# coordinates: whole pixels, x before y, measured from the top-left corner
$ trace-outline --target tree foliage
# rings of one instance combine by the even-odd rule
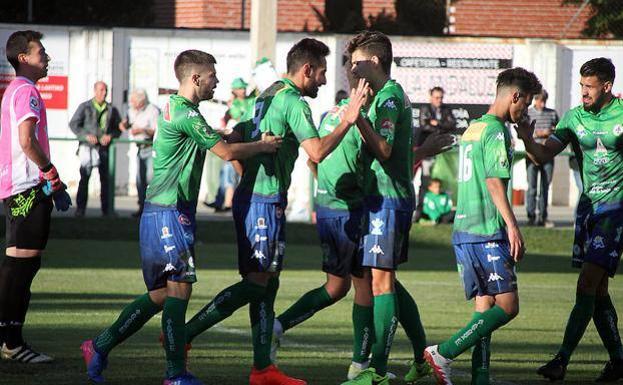
[[[623,1],[619,0],[590,0],[589,3],[592,10],[592,15],[588,20],[585,29],[581,32],[588,37],[606,37],[623,38]],[[563,4],[582,4],[586,0],[563,0]]]

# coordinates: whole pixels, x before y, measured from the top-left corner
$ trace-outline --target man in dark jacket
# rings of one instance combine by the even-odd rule
[[[462,132],[456,132],[456,121],[452,113],[451,109],[443,104],[444,91],[442,87],[437,86],[430,89],[430,104],[422,106],[420,110],[420,125],[415,134],[415,141],[416,147],[420,146],[430,134],[436,133],[445,134],[459,134]],[[433,158],[427,158],[422,160],[421,167],[422,168],[420,189],[417,195],[417,205],[415,213],[415,220],[418,221],[422,217],[423,197],[427,190],[433,163]]]
[[[69,124],[72,131],[81,141],[78,152],[80,160],[80,180],[76,199],[77,203],[76,216],[80,217],[84,216],[88,195],[88,183],[93,168],[98,166],[101,188],[101,207],[103,215],[108,215],[108,194],[109,190],[108,169],[108,157],[111,140],[120,136],[121,132],[118,127],[121,120],[118,110],[105,100],[108,92],[108,87],[103,81],[99,81],[94,84],[94,97],[82,103],[75,112]]]

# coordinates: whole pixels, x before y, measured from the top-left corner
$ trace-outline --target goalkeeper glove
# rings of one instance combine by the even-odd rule
[[[51,163],[41,169],[42,174],[45,181],[48,182],[44,187],[49,185],[49,187],[53,193],[62,189],[63,189],[63,184],[60,179],[56,168]],[[46,193],[46,195],[52,195],[47,193]]]

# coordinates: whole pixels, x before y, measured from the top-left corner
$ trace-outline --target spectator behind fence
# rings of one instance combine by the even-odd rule
[[[139,209],[131,215],[138,218],[142,214],[146,193],[147,186],[151,180],[153,174],[152,153],[152,140],[156,130],[159,113],[159,109],[154,105],[149,102],[146,92],[142,89],[137,89],[130,94],[129,101],[129,108],[126,116],[119,125],[119,129],[124,132],[128,130],[130,139],[146,142],[148,143],[137,143],[137,156],[136,183]]]
[[[435,133],[456,133],[456,121],[452,113],[451,109],[443,104],[444,92],[443,88],[437,86],[430,89],[430,104],[422,106],[420,110],[420,124],[419,128],[415,133],[415,143],[417,147],[421,146],[429,135]],[[417,205],[414,219],[418,222],[422,215],[423,203],[424,195],[426,191],[426,187],[429,183],[434,159],[432,157],[421,160],[421,180],[419,192],[417,196]]]
[[[527,199],[526,206],[528,218],[528,225],[533,225],[550,227],[554,226],[551,222],[547,220],[548,214],[547,210],[549,186],[552,180],[554,164],[554,160],[540,165],[533,162],[528,158],[526,158],[528,185]],[[552,133],[559,120],[556,111],[545,106],[547,101],[548,96],[547,91],[543,90],[540,94],[535,95],[533,106],[528,109],[528,114],[531,120],[535,121],[534,137],[536,142],[543,144]],[[540,175],[538,198],[539,213],[536,216],[537,186],[537,181]]]
[[[424,196],[423,203],[423,208],[422,219],[426,219],[431,221],[436,224],[441,223],[453,223],[455,213],[452,209],[453,202],[448,194],[443,190],[442,181],[439,179],[433,178],[428,186],[428,190]]]
[[[110,214],[108,210],[108,156],[111,140],[120,136],[119,124],[121,120],[118,110],[105,100],[108,92],[108,86],[102,81],[97,81],[94,85],[94,97],[80,104],[69,124],[72,131],[81,141],[79,147],[78,153],[80,160],[80,180],[77,195],[77,208],[75,213],[76,217],[84,217],[88,195],[88,183],[93,168],[98,167],[100,177],[101,191],[100,197],[102,214],[106,216]]]

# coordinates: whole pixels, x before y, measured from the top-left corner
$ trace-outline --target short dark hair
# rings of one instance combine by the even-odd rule
[[[436,183],[440,184],[441,185],[443,184],[442,180],[438,178],[433,178],[431,179],[429,184]]]
[[[607,58],[602,57],[598,58],[595,58],[588,61],[583,64],[580,69],[580,74],[582,77],[595,76],[601,81],[603,82],[607,81],[614,82],[615,76],[615,67],[611,60]]]
[[[11,34],[8,39],[6,45],[6,55],[7,59],[14,69],[17,71],[19,65],[18,56],[20,54],[29,54],[29,42],[40,42],[43,37],[43,33],[32,30],[25,30],[23,31],[17,31]]]
[[[174,63],[174,67],[175,75],[179,82],[180,82],[188,76],[189,76],[191,68],[194,66],[203,66],[211,64],[216,64],[216,59],[210,54],[203,51],[197,50],[187,50],[180,53],[176,58]]]
[[[498,76],[496,82],[498,92],[501,88],[506,87],[514,86],[519,89],[520,93],[525,94],[535,95],[541,92],[542,86],[535,74],[520,67],[515,67],[502,71]]]
[[[390,74],[393,56],[391,40],[384,34],[382,32],[374,31],[363,31],[354,37],[349,41],[347,49],[348,53],[352,55],[352,53],[359,49],[367,53],[378,57],[381,64],[382,68],[386,74]]]
[[[335,103],[337,104],[344,99],[348,98],[349,96],[349,94],[344,90],[340,90],[336,92],[335,99]]]
[[[287,71],[289,74],[293,74],[306,63],[309,63],[316,66],[320,64],[322,59],[329,55],[330,51],[329,47],[321,41],[311,38],[304,38],[292,46],[287,55]]]
[[[445,94],[445,92],[443,88],[439,86],[434,86],[436,87],[431,88],[429,92],[430,96],[431,95],[435,92],[442,92],[440,93]]]
[[[545,103],[548,99],[548,95],[547,91],[543,88],[538,94],[534,95],[534,98],[539,100],[543,100]]]

